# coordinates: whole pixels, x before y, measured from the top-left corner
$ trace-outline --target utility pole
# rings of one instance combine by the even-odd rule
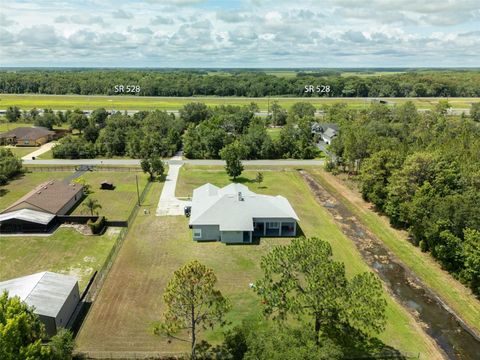
[[[137,196],[137,205],[139,206],[141,205],[140,202],[139,185],[138,184],[138,175],[135,175],[136,182]]]

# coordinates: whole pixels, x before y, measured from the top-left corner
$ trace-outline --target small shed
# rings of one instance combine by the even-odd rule
[[[107,190],[114,190],[115,188],[114,184],[112,182],[104,181],[100,183],[100,189]]]
[[[55,335],[59,328],[66,328],[80,299],[78,284],[77,280],[73,277],[61,274],[50,272],[41,272],[1,282],[0,283],[0,293],[6,290],[10,296],[18,296],[23,301],[34,308],[34,313],[38,315],[40,319],[45,325],[46,331],[49,336]]]

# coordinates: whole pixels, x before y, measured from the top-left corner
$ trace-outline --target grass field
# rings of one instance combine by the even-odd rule
[[[138,176],[139,190],[141,193],[147,182],[147,175],[142,172],[104,171],[85,172],[82,177],[91,187],[92,192],[89,196],[97,199],[102,207],[98,213],[105,216],[111,220],[126,220],[137,200],[137,190],[135,177]],[[70,171],[59,171],[57,172],[33,172],[22,175],[5,186],[0,187],[0,210],[5,208],[18,199],[43,182],[53,179],[61,180],[74,173]],[[105,180],[112,182],[117,187],[113,190],[100,190],[100,183]],[[87,214],[81,203],[73,210],[73,214]]]
[[[247,105],[252,102],[257,103],[261,110],[267,110],[269,104],[276,100],[279,104],[288,109],[296,102],[303,101],[311,103],[319,109],[326,105],[330,105],[341,102],[346,102],[351,108],[363,108],[369,105],[369,100],[361,98],[272,98],[207,97],[188,97],[184,98],[170,97],[106,96],[47,95],[24,95],[0,94],[0,109],[5,109],[11,106],[17,106],[25,110],[33,108],[50,108],[56,110],[76,109],[91,110],[102,107],[108,110],[151,110],[155,109],[168,110],[177,110],[187,103],[192,102],[203,102],[209,106],[215,106],[228,104],[233,105]],[[453,108],[469,108],[472,102],[479,102],[480,98],[450,98],[449,102]],[[416,98],[412,100],[418,108],[431,109],[438,103],[439,98]],[[385,98],[390,102],[400,104],[410,100],[403,98]]]
[[[276,140],[279,139],[282,128],[267,128],[267,132],[269,136],[270,136],[272,140]]]
[[[48,150],[48,151],[44,153],[37,157],[37,159],[44,160],[46,160],[53,159],[53,155],[52,150]]]
[[[139,192],[141,193],[147,182],[148,176],[142,172],[105,172],[96,171],[92,172],[88,172],[81,176],[90,186],[92,193],[87,196],[97,199],[102,208],[98,210],[99,214],[105,216],[110,220],[127,220],[131,210],[137,201],[136,177],[138,177]],[[113,182],[115,186],[115,190],[100,190],[100,184],[103,181]],[[89,212],[80,204],[73,212],[73,214],[86,214]]]
[[[11,150],[13,154],[20,158],[38,149],[38,147],[6,147]],[[4,148],[6,146],[1,146],[1,148]]]
[[[382,240],[389,249],[420,278],[423,282],[437,293],[447,305],[451,308],[478,333],[480,333],[480,301],[464,286],[450,276],[447,272],[442,270],[439,264],[428,254],[422,252],[408,241],[406,232],[393,229],[389,224],[388,219],[380,216],[370,209],[369,205],[362,200],[360,195],[354,191],[349,189],[336,178],[320,169],[315,170],[309,169],[308,171],[324,186],[338,197],[378,238]]]
[[[50,236],[0,236],[0,281],[6,280],[15,277],[27,275],[37,272],[46,271],[58,272],[75,276],[79,280],[80,292],[84,289],[94,271],[101,267],[111,249],[116,237],[115,231],[108,231],[102,236],[89,236],[83,235],[71,228],[60,228]]]
[[[35,126],[31,123],[27,123],[15,122],[13,123],[4,121],[0,121],[0,133],[9,131],[19,127],[32,127]],[[68,128],[69,124],[63,124],[60,126],[55,126],[54,129],[64,129]],[[3,104],[1,100],[0,101],[0,109]],[[35,106],[30,107],[31,108]]]
[[[151,351],[166,353],[174,353],[187,350],[188,344],[177,341],[168,342],[152,335],[150,326],[160,318],[163,310],[162,293],[173,271],[191,259],[197,259],[214,269],[218,277],[220,289],[232,300],[233,308],[227,317],[235,324],[243,318],[259,314],[261,310],[259,300],[249,288],[248,284],[261,276],[260,257],[276,245],[289,243],[289,239],[262,238],[259,245],[231,246],[216,242],[208,243],[197,243],[191,240],[191,233],[184,217],[155,217],[154,210],[158,201],[161,185],[155,184],[144,206],[151,209],[150,214],[139,213],[100,294],[80,332],[77,342],[80,351]],[[362,271],[369,271],[353,243],[342,234],[328,213],[315,200],[298,174],[293,171],[264,171],[265,179],[261,187],[251,181],[255,176],[256,171],[246,171],[240,179],[254,191],[272,194],[284,194],[290,201],[301,219],[300,226],[307,236],[318,236],[329,241],[332,245],[336,259],[345,262],[349,276]],[[387,314],[389,325],[380,338],[390,345],[404,351],[420,353],[423,359],[432,359],[438,356],[432,343],[407,312],[387,296],[388,304]],[[190,195],[194,187],[209,182],[221,186],[230,182],[220,167],[199,167],[187,166],[182,168],[177,189],[177,196]],[[214,342],[221,338],[221,329],[204,333],[201,337]]]

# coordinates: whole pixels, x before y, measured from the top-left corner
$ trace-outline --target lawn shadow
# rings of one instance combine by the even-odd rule
[[[5,188],[1,188],[0,191],[0,197],[2,197],[6,195],[10,190],[9,190]]]
[[[236,179],[232,179],[231,178],[232,182],[237,183],[242,183],[240,184],[249,183],[253,183],[256,181],[245,177],[237,177]]]

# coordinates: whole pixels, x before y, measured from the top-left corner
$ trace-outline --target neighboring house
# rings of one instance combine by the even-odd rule
[[[69,183],[57,180],[50,180],[40,185],[15,202],[2,212],[3,213],[13,212],[17,210],[26,209],[58,215],[63,215],[70,211],[83,197],[83,185],[76,183]]]
[[[254,237],[296,237],[298,216],[286,198],[282,196],[274,196],[262,195],[251,192],[246,186],[236,183],[220,188],[208,183],[194,190],[191,208],[190,226],[193,230],[193,239],[199,241],[220,241],[224,243],[251,243]]]
[[[47,232],[51,230],[55,222],[53,221],[56,215],[40,211],[28,209],[21,209],[14,211],[0,214],[0,233],[38,233]]]
[[[325,143],[330,145],[332,141],[337,135],[337,131],[332,128],[327,128],[321,135],[322,140],[325,142]]]
[[[332,140],[338,135],[339,129],[338,125],[329,123],[325,123],[325,124],[314,122],[312,125],[311,129],[313,134],[319,134],[322,141],[323,141],[327,144],[331,144]]]
[[[32,146],[39,146],[44,144],[56,138],[56,133],[44,127],[19,127],[17,128],[0,134],[0,145]]]
[[[44,323],[46,331],[49,336],[53,336],[61,328],[66,328],[75,309],[80,300],[79,288],[77,280],[73,277],[51,272],[42,272],[9,280],[0,282],[0,294],[6,289],[10,297],[17,296],[23,301],[34,308],[34,313],[38,315],[41,321]]]

